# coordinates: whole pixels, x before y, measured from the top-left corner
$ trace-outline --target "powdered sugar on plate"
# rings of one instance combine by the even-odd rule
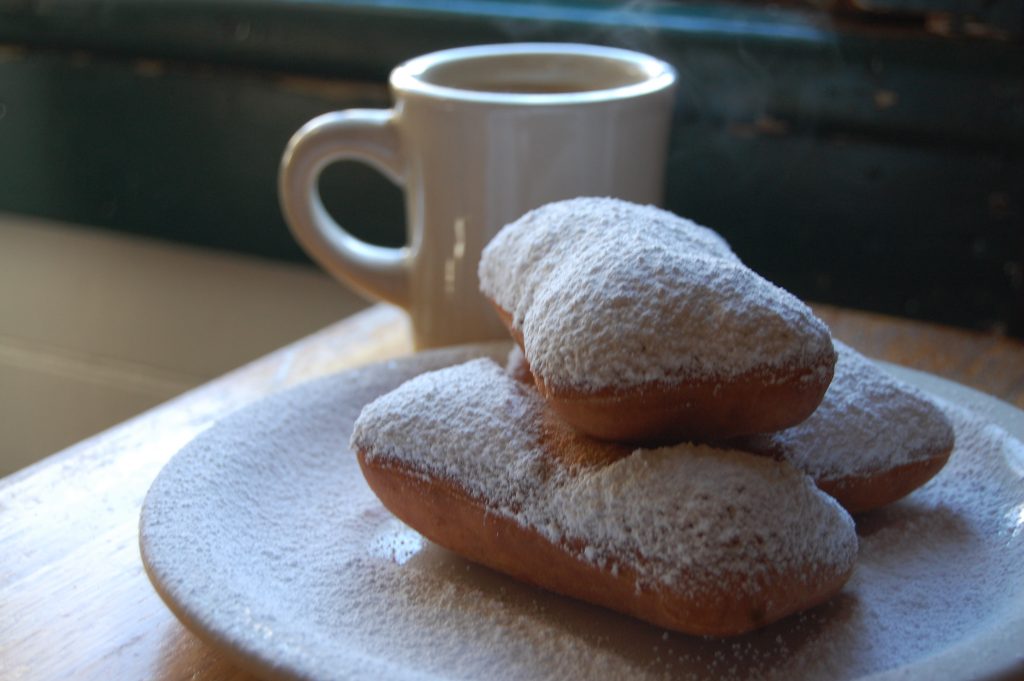
[[[817,480],[833,480],[857,476],[866,476],[931,457],[952,447],[954,435],[952,425],[937,404],[920,390],[894,378],[848,346],[836,340],[837,360],[834,377],[821,404],[807,420],[797,426],[775,433],[746,438],[740,448],[779,455]]]
[[[857,546],[852,519],[829,497],[817,490],[810,479],[788,466],[763,457],[689,444],[653,449],[623,450],[621,459],[604,466],[582,466],[573,471],[557,464],[542,446],[543,399],[530,387],[514,380],[492,360],[483,359],[422,375],[368,405],[357,420],[351,444],[371,461],[399,462],[411,473],[453,482],[479,500],[491,513],[507,517],[557,543],[581,544],[578,558],[610,570],[621,564],[635,571],[646,586],[661,582],[685,593],[700,592],[730,576],[743,577],[743,587],[757,591],[757,575],[791,575],[822,568],[841,573],[851,566]]]
[[[830,332],[805,304],[744,266],[718,234],[664,210],[607,198],[580,198],[544,205],[505,227],[484,250],[479,267],[481,290],[512,316],[514,326],[523,333],[527,358],[534,372],[548,384],[581,390],[636,386],[656,381],[671,382],[694,377],[730,377],[756,370],[809,366],[832,354]]]
[[[467,562],[427,541],[392,517],[365,485],[354,455],[345,446],[362,405],[420,372],[467,359],[467,351],[423,354],[314,382],[259,402],[222,420],[177,455],[153,485],[143,510],[141,542],[147,570],[163,597],[203,641],[245,661],[245,667],[269,678],[299,678],[320,681],[354,678],[411,679],[589,679],[593,678],[755,680],[943,679],[1014,678],[1023,674],[1019,642],[1024,639],[1024,444],[1024,413],[957,385],[925,375],[899,370],[898,377],[939,396],[954,425],[957,444],[949,463],[929,484],[892,506],[858,517],[860,549],[853,577],[840,595],[827,605],[734,640],[701,639],[668,632],[624,616],[527,586]],[[508,345],[494,351],[475,349],[504,362]]]

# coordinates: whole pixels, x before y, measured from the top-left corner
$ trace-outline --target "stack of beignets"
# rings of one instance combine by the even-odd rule
[[[499,310],[519,348],[505,369],[486,359],[422,375],[364,407],[351,439],[367,482],[387,508],[429,539],[473,560],[525,581],[692,635],[738,635],[829,599],[848,579],[858,550],[854,522],[830,492],[853,512],[875,507],[904,495],[939,471],[952,449],[952,430],[941,411],[920,394],[890,378],[841,343],[838,358],[828,329],[802,302],[745,268],[718,234],[664,211],[611,199],[577,199],[543,206],[504,228],[485,250],[480,265],[481,289]],[[909,422],[911,432],[894,433]]]

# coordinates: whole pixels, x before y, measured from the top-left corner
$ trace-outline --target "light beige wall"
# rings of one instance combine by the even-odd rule
[[[354,312],[366,303],[319,271],[309,267],[199,249],[120,234],[0,214],[0,477],[102,430],[190,388]]]

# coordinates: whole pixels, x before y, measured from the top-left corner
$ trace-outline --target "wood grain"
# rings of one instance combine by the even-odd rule
[[[0,481],[0,679],[13,681],[45,679],[144,679],[201,681],[251,678],[221,654],[203,644],[177,622],[150,586],[138,557],[137,526],[140,505],[153,478],[172,455],[198,433],[245,404],[313,377],[412,352],[405,316],[392,307],[376,306],[327,328]],[[825,306],[815,306],[837,336],[871,356],[931,372],[971,386],[1024,408],[1024,345],[1014,340]]]

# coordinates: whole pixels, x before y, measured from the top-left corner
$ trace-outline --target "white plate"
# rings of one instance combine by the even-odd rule
[[[738,678],[865,678],[936,679],[1019,678],[1024,672],[1024,444],[1024,413],[978,392],[935,377],[886,365],[897,375],[944,399],[957,426],[958,444],[948,466],[935,480],[902,502],[858,519],[861,548],[856,571],[842,594],[826,605],[738,639],[716,640],[687,637],[517,583],[432,545],[391,517],[367,488],[346,442],[361,405],[416,374],[485,353],[504,360],[506,345],[427,353],[316,380],[238,411],[195,439],[169,462],[152,486],[142,510],[140,537],[143,559],[153,584],[171,609],[197,635],[261,677],[320,680],[348,678]]]

